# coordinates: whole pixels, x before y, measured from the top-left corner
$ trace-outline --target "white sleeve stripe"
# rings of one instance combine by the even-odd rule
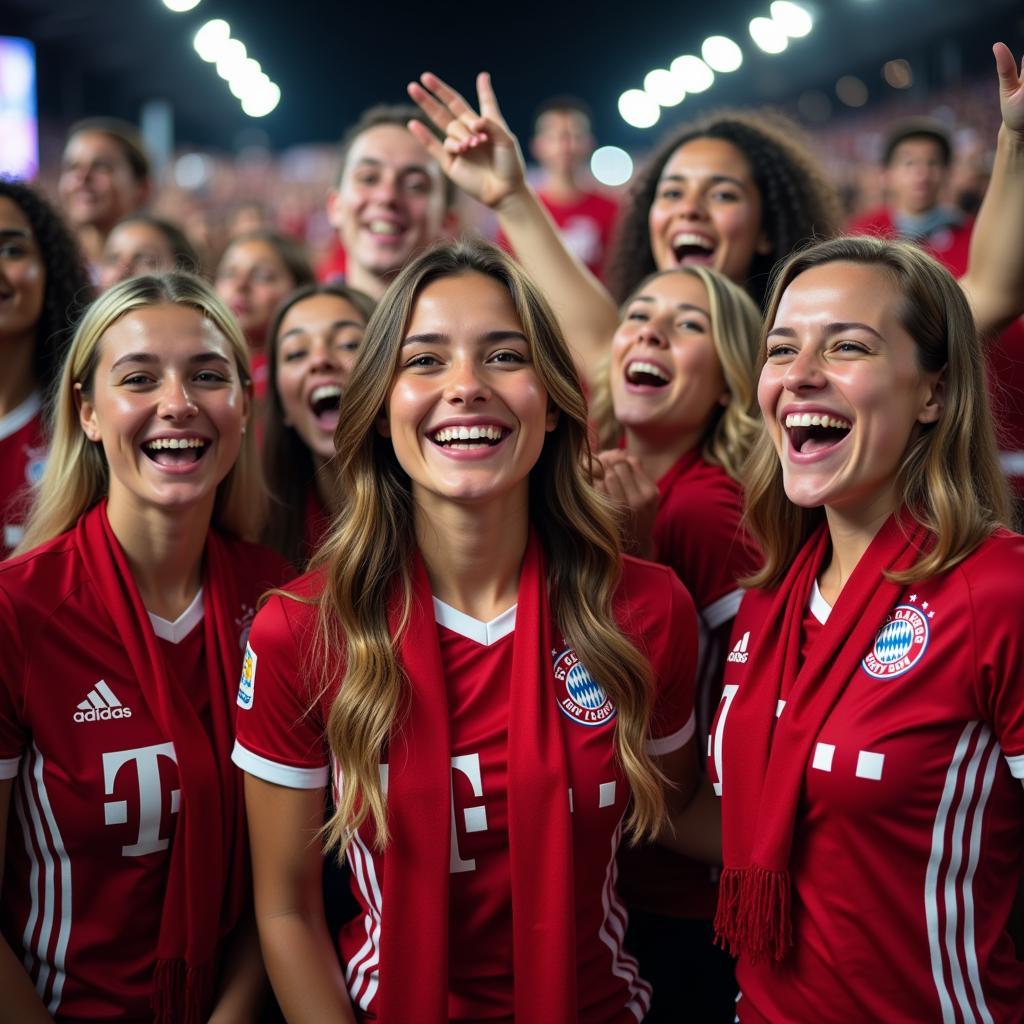
[[[707,625],[709,629],[713,630],[736,616],[738,612],[743,595],[743,589],[736,589],[713,602],[702,610],[701,617]]]
[[[328,768],[327,764],[314,768],[301,768],[282,764],[263,757],[245,748],[237,739],[232,754],[232,761],[245,772],[258,778],[287,788],[298,789],[317,789],[326,787],[328,780]]]
[[[692,711],[690,716],[685,724],[676,732],[668,736],[649,739],[646,744],[646,751],[651,756],[661,756],[682,748],[694,736],[696,725],[695,715]]]
[[[9,759],[0,759],[0,780],[6,780],[16,778],[19,772],[20,762],[20,756]]]
[[[1024,754],[1013,756],[1004,755],[1005,759],[1013,776],[1018,779],[1024,779]]]

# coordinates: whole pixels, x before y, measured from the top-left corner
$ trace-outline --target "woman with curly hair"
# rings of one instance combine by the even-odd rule
[[[44,404],[53,387],[78,311],[92,296],[85,263],[76,242],[53,207],[33,188],[21,182],[0,179],[0,355],[3,365],[0,386],[0,559],[18,544],[27,507],[28,490],[41,476],[46,450]]]

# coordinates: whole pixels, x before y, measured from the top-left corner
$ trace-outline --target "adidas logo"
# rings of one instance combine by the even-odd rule
[[[750,633],[746,631],[734,647],[727,657],[727,661],[731,663],[746,663],[748,659],[748,654],[747,650]]]
[[[123,705],[104,680],[100,680],[88,693],[86,699],[79,703],[72,719],[77,723],[101,721],[130,718],[132,714],[131,709]]]

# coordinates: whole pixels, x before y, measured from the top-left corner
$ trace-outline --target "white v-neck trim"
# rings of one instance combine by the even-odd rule
[[[814,617],[823,625],[826,623],[832,610],[832,606],[827,603],[823,597],[820,591],[817,579],[815,579],[808,603],[808,607]]]
[[[39,392],[33,392],[27,399],[14,409],[0,418],[0,440],[4,440],[15,433],[31,421],[31,420],[41,409],[41,396]]]
[[[478,620],[445,603],[434,597],[433,602],[436,623],[484,646],[492,645],[514,631],[517,605],[514,605],[489,622]]]
[[[149,617],[155,634],[160,639],[176,644],[185,639],[202,619],[204,614],[203,588],[200,588],[192,602],[176,620],[171,621],[149,612]]]

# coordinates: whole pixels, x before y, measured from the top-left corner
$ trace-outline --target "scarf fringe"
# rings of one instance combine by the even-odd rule
[[[728,868],[720,875],[718,904],[714,924],[717,944],[735,957],[743,955],[751,964],[767,959],[778,961],[784,957],[792,944],[791,895],[789,872],[752,867],[742,869]]]
[[[154,1024],[204,1024],[209,1015],[214,979],[214,973],[211,965],[188,967],[184,959],[157,960],[154,972],[154,986],[152,1000],[154,1015]]]

